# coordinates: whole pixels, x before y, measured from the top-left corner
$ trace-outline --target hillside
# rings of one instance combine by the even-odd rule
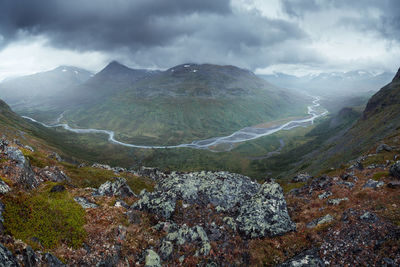
[[[149,144],[160,145],[175,144],[229,134],[244,127],[254,125],[276,119],[285,118],[292,116],[304,116],[306,110],[307,98],[298,93],[276,87],[259,78],[249,71],[232,66],[222,66],[206,64],[201,65],[193,64],[183,64],[161,72],[153,72],[148,76],[142,78],[124,89],[109,87],[109,92],[107,97],[92,101],[67,111],[64,117],[72,126],[79,127],[115,130],[118,139],[137,144]],[[114,73],[110,75],[110,69],[106,68],[99,74],[106,75],[112,81],[118,77]],[[92,81],[97,75],[84,84],[88,91],[95,92],[97,87],[91,87]]]
[[[53,102],[59,99],[60,94],[73,87],[85,83],[92,75],[92,73],[83,69],[70,66],[61,66],[53,70],[7,80],[1,83],[0,84],[0,97],[10,105],[17,111],[22,111],[26,112],[31,110],[44,111],[50,110],[55,108]]]

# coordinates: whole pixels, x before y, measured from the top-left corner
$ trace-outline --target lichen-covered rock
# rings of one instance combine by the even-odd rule
[[[400,161],[396,161],[390,168],[390,174],[396,178],[400,179]]]
[[[366,212],[362,214],[359,218],[363,221],[372,223],[378,220],[378,216],[373,213],[366,211]]]
[[[6,156],[7,154],[8,159],[12,160],[16,164],[16,168],[13,171],[12,176],[15,178],[17,183],[21,185],[27,189],[32,189],[37,187],[40,183],[40,182],[36,177],[33,171],[29,162],[20,150],[14,147],[6,147],[5,152]]]
[[[103,164],[95,163],[91,166],[94,168],[98,168],[108,170],[112,170],[112,169],[109,165]]]
[[[118,196],[123,198],[126,197],[131,197],[136,196],[129,186],[126,184],[126,180],[124,178],[116,177],[115,177],[113,182],[109,181],[108,181],[100,186],[96,192],[94,192],[94,195],[105,196]]]
[[[37,258],[35,253],[33,249],[29,246],[26,247],[26,248],[22,250],[23,264],[26,267],[33,267],[38,265],[38,258]]]
[[[163,178],[167,175],[161,171],[157,168],[149,167],[145,167],[143,166],[138,169],[139,170],[134,171],[130,171],[134,174],[138,176],[141,176],[150,178],[155,181],[156,181],[161,178]]]
[[[0,179],[0,194],[5,194],[11,191],[11,189],[4,181]]]
[[[382,181],[377,181],[370,179],[364,184],[363,188],[372,188],[374,189],[384,186],[384,182]]]
[[[173,252],[173,246],[172,242],[164,240],[161,244],[160,249],[161,258],[164,260],[168,260],[172,254]]]
[[[326,215],[320,218],[316,219],[311,222],[307,224],[307,228],[313,228],[319,225],[331,222],[335,219],[329,214]]]
[[[291,220],[288,213],[285,199],[284,198],[282,189],[277,183],[273,182],[265,182],[261,187],[258,193],[257,193],[248,201],[241,206],[239,211],[239,215],[236,220],[238,222],[239,230],[251,238],[280,235],[296,229],[295,225]]]
[[[156,191],[151,193],[147,192],[144,188],[140,194],[140,199],[131,206],[132,209],[141,210],[145,210],[149,212],[154,213],[167,219],[169,219],[172,215],[175,210],[176,202],[176,195],[172,192],[164,192]]]
[[[62,160],[62,159],[58,153],[54,152],[52,152],[48,157],[52,159],[54,159],[58,161],[59,162],[63,161]]]
[[[234,208],[240,206],[252,197],[258,190],[260,185],[252,181],[247,177],[242,175],[225,172],[204,172],[182,173],[172,173],[164,177],[159,179],[156,187],[154,193],[144,192],[140,195],[141,199],[133,205],[133,208],[142,210],[143,209],[161,215],[166,218],[170,218],[175,209],[176,200],[182,200],[186,203],[191,204],[205,205],[212,204],[216,207],[218,211],[233,211]]]
[[[17,260],[13,254],[4,246],[1,243],[0,246],[0,266],[11,267],[13,267],[20,266]]]
[[[211,249],[211,245],[210,245],[208,237],[206,233],[202,227],[197,225],[191,228],[184,224],[183,226],[179,227],[171,227],[164,240],[172,242],[178,245],[183,245],[189,243],[198,242],[200,246],[199,252],[203,255],[208,255]]]
[[[98,207],[98,205],[94,203],[90,202],[90,201],[83,197],[74,197],[74,199],[78,204],[82,206],[82,208],[86,209],[90,208],[94,208]]]
[[[46,167],[39,171],[38,174],[44,179],[49,181],[58,182],[71,182],[71,180],[61,169],[56,166],[50,166],[52,167],[47,166]]]
[[[313,249],[305,251],[291,259],[277,266],[278,267],[324,267],[325,265],[321,258],[319,256],[317,251]]]
[[[147,249],[146,251],[145,262],[145,266],[148,267],[161,267],[161,263],[159,255],[157,253],[150,249]]]

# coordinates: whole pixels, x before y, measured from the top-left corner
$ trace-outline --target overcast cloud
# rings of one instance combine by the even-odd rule
[[[97,71],[114,58],[131,67],[152,68],[167,68],[184,62],[231,64],[250,69],[259,73],[270,73],[276,71],[297,74],[327,71],[346,71],[360,69],[379,71],[394,71],[400,66],[400,0],[364,0],[356,1],[334,0],[217,0],[190,1],[186,0],[51,0],[1,0],[0,5],[0,78],[46,70],[62,65],[73,65]]]

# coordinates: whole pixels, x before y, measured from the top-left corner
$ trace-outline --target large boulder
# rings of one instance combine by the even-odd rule
[[[400,161],[396,161],[390,168],[390,174],[395,177],[395,178],[400,179]]]
[[[100,186],[94,194],[94,195],[107,196],[118,196],[123,198],[124,197],[131,197],[136,196],[129,186],[126,184],[126,180],[123,178],[118,177],[114,177],[114,181],[108,181]]]
[[[257,193],[248,201],[240,207],[239,215],[236,220],[238,221],[239,230],[243,232],[248,236],[252,238],[271,236],[277,236],[296,229],[295,225],[291,220],[287,210],[286,202],[284,198],[282,189],[277,183],[273,182],[267,182],[262,185],[258,193]]]

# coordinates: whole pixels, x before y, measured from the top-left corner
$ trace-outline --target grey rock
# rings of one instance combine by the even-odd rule
[[[59,154],[55,152],[52,152],[48,157],[52,159],[54,159],[58,161],[59,162],[63,161]]]
[[[62,267],[66,266],[65,264],[60,261],[57,257],[50,253],[46,253],[44,256],[44,258],[47,263],[49,267]]]
[[[37,187],[40,183],[38,179],[36,177],[33,171],[29,162],[25,157],[22,152],[18,149],[13,147],[7,147],[5,153],[9,159],[15,162],[18,169],[17,172],[18,173],[14,176],[18,177],[18,183],[22,185],[27,189],[32,189]]]
[[[377,147],[376,152],[377,154],[383,151],[387,151],[389,152],[393,150],[393,148],[386,144],[381,144]]]
[[[308,229],[309,228],[314,228],[319,225],[331,222],[335,219],[329,214],[326,215],[320,218],[314,220],[306,225]]]
[[[83,197],[74,197],[74,200],[85,209],[90,208],[96,208],[99,206],[96,204],[91,202],[85,198]]]
[[[330,199],[326,202],[330,205],[338,205],[342,202],[344,201],[348,201],[350,200],[346,197],[344,198]]]
[[[114,177],[114,182],[108,181],[100,186],[96,192],[94,192],[94,195],[105,196],[118,196],[123,198],[126,197],[131,197],[136,196],[131,189],[126,183],[126,179],[118,177]]]
[[[387,185],[388,187],[393,189],[400,188],[400,181],[390,181]]]
[[[321,258],[319,256],[317,251],[313,249],[302,252],[301,254],[300,254],[282,264],[278,265],[280,267],[324,267],[325,265]]]
[[[0,266],[9,267],[13,267],[20,266],[17,260],[14,256],[6,247],[1,244],[0,245]]]
[[[398,265],[396,265],[395,261],[392,259],[386,257],[382,259],[382,265],[380,266],[385,267],[398,267]]]
[[[301,174],[297,174],[292,180],[292,182],[296,183],[299,182],[306,182],[311,178],[313,177],[307,173],[299,173]]]
[[[159,255],[157,253],[150,249],[147,249],[146,251],[145,262],[145,266],[148,267],[161,267],[161,263]]]
[[[5,210],[5,206],[0,200],[0,233],[3,233],[4,231],[4,224],[3,226],[4,220],[3,213]]]
[[[108,170],[112,170],[112,169],[109,165],[103,164],[95,163],[91,166],[94,168],[98,168]]]
[[[166,261],[167,260],[170,258],[173,252],[173,246],[172,242],[164,240],[161,244],[160,249],[160,253],[162,260]]]
[[[370,179],[364,184],[363,188],[372,188],[374,189],[384,186],[384,182],[382,181],[377,181]]]
[[[131,207],[127,204],[127,203],[122,200],[116,200],[115,204],[113,205],[116,207],[122,207],[127,209]]]
[[[34,150],[31,146],[27,145],[23,146],[24,148],[32,152],[34,152]]]
[[[133,171],[133,174],[138,175],[136,176],[148,177],[155,181],[156,181],[161,178],[165,178],[166,174],[162,172],[157,168],[149,167],[145,167],[141,166],[138,171]]]
[[[39,171],[39,175],[41,175],[44,179],[55,182],[71,182],[71,180],[61,169],[56,166],[50,166],[52,167],[47,166],[46,167]]]
[[[260,185],[252,181],[248,177],[236,174],[225,172],[202,172],[184,173],[179,174],[174,172],[168,175],[163,178],[159,178],[155,191],[151,193],[145,191],[141,193],[141,199],[134,204],[133,208],[140,209],[144,209],[157,214],[161,215],[166,218],[170,218],[175,209],[175,203],[178,198],[186,203],[191,204],[205,205],[212,204],[221,211],[226,211],[231,210],[245,202],[258,191]]]
[[[0,194],[5,194],[11,191],[11,189],[4,181],[0,179]]]
[[[321,199],[325,199],[331,196],[332,196],[332,192],[330,191],[326,191],[321,194],[317,196],[319,197],[317,198]]]
[[[400,161],[396,161],[390,168],[390,174],[395,177],[395,178],[400,179]]]
[[[37,266],[38,262],[38,260],[34,251],[30,246],[27,246],[26,248],[22,250],[23,261],[23,265],[26,267],[32,267]]]
[[[284,198],[282,188],[276,182],[265,182],[261,187],[258,193],[257,193],[249,200],[240,207],[239,214],[236,220],[240,231],[251,238],[280,235],[290,231],[294,231],[296,228],[295,224],[292,222],[287,211],[286,202]]]
[[[124,172],[127,170],[121,167],[113,167],[112,170],[116,173],[118,173],[116,174]]]
[[[50,191],[50,192],[54,193],[58,192],[62,192],[66,190],[65,186],[61,185],[56,185],[52,187]]]
[[[378,217],[373,213],[366,211],[368,212],[366,212],[359,217],[361,220],[367,222],[372,223],[378,220]]]

